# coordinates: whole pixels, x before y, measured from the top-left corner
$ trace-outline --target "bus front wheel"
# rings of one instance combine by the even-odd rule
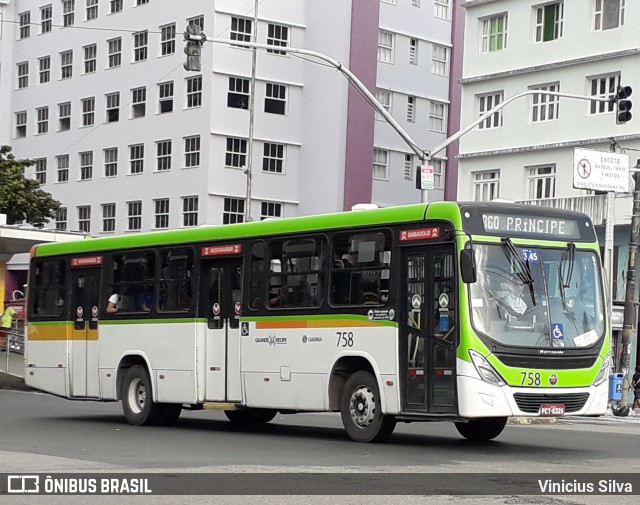
[[[152,399],[152,390],[150,377],[146,369],[142,366],[138,365],[134,365],[127,371],[123,385],[122,403],[125,416],[129,424],[136,425],[154,425],[162,422],[167,412],[164,405],[154,403]]]
[[[465,423],[461,422],[456,422],[455,425],[458,431],[462,436],[471,441],[487,441],[493,439],[502,433],[507,421],[507,417],[496,417],[492,418],[474,419]]]
[[[341,415],[343,424],[347,433],[352,440],[359,442],[381,442],[387,439],[392,433],[395,427],[396,421],[394,417],[383,415],[381,405],[379,389],[375,378],[371,373],[364,371],[358,371],[351,375],[345,383],[341,404]]]
[[[233,423],[238,424],[265,424],[271,421],[276,416],[277,412],[276,410],[266,409],[246,409],[242,410],[226,410],[225,413],[226,417]]]

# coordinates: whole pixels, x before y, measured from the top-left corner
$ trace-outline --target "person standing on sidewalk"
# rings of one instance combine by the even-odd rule
[[[634,401],[632,407],[632,409],[640,408],[640,366],[636,366],[635,370],[635,374],[633,375],[631,384],[634,389]]]
[[[3,314],[0,321],[0,348],[5,348],[7,343],[7,339],[11,331],[13,319],[13,317],[16,313],[13,307],[5,305],[5,310]]]

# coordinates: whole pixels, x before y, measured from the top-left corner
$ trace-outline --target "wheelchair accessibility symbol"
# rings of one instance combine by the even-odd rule
[[[564,324],[552,323],[552,339],[555,340],[564,340],[564,336],[563,325]]]

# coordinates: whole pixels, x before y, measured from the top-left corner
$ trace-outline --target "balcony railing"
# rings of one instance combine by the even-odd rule
[[[606,195],[592,195],[573,197],[567,197],[519,201],[519,203],[549,207],[580,212],[587,214],[591,219],[594,225],[596,226],[605,224],[606,216]]]

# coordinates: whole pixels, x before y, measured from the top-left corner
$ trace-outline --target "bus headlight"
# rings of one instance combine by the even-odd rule
[[[594,381],[594,387],[599,385],[606,380],[608,376],[608,372],[610,371],[610,359],[611,355],[610,353],[605,356],[601,368],[598,373]]]
[[[483,381],[496,386],[502,386],[506,385],[506,382],[495,369],[486,359],[486,358],[476,351],[469,349],[469,355],[473,364]]]

